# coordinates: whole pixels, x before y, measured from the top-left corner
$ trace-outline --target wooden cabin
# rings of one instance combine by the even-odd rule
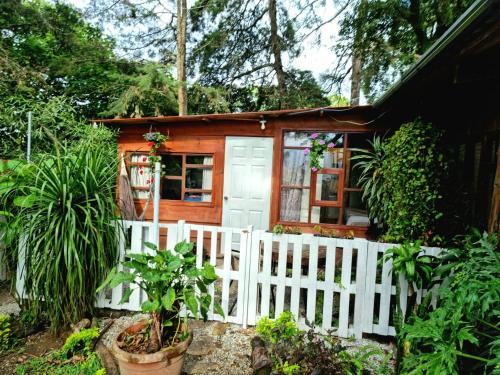
[[[257,229],[271,230],[276,224],[300,228],[301,232],[310,232],[318,225],[324,230],[336,229],[341,234],[346,232],[363,237],[367,236],[369,225],[366,209],[361,199],[361,189],[356,185],[357,173],[349,159],[356,148],[367,148],[374,132],[386,130],[377,121],[371,107],[328,108],[241,113],[102,120],[102,122],[119,129],[119,154],[124,155],[138,212],[144,210],[152,177],[148,157],[150,147],[144,137],[146,132],[159,132],[169,138],[158,151],[164,168],[161,184],[160,222],[170,222],[181,220],[196,223],[243,228],[251,224]],[[305,149],[309,147],[314,132],[327,134],[325,138],[335,140],[335,148],[325,155],[322,169],[312,173]],[[152,219],[152,204],[149,203],[145,218]]]

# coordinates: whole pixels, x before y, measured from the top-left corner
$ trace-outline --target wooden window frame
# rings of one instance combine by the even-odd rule
[[[349,147],[349,132],[344,132],[331,130],[305,129],[290,129],[282,129],[281,134],[282,145],[280,163],[279,188],[278,215],[278,223],[285,225],[308,226],[317,225],[347,229],[360,228],[366,229],[365,227],[351,226],[347,226],[344,222],[344,214],[345,204],[344,200],[346,193],[353,192],[362,192],[362,188],[347,186],[348,182],[350,165],[350,155],[352,150]],[[305,146],[285,146],[285,132],[303,132],[310,133],[314,132],[321,133],[342,133],[343,137],[343,148],[338,148],[343,150],[342,168],[324,168],[315,172],[311,172],[310,186],[295,186],[283,184],[283,172],[284,150],[289,149],[302,150],[309,147]],[[290,189],[309,189],[309,198],[308,217],[307,222],[281,220],[281,201],[282,191],[287,188]],[[316,199],[316,186],[318,174],[335,174],[339,176],[338,191],[337,201],[324,201]],[[311,214],[313,207],[335,207],[339,209],[339,216],[337,224],[327,223],[311,223]]]
[[[213,180],[215,155],[208,153],[174,152],[172,153],[157,153],[160,157],[165,155],[172,156],[182,156],[181,175],[177,176],[173,175],[162,175],[160,183],[160,190],[163,189],[164,180],[181,180],[181,199],[173,199],[159,198],[162,200],[170,203],[201,206],[214,206],[214,178]],[[186,169],[212,169],[212,184],[211,189],[200,189],[186,188]],[[126,163],[127,171],[130,175],[131,172],[130,167],[137,166],[150,167],[149,162],[130,162],[131,156],[135,154],[146,155],[146,153],[142,153],[139,151],[132,151],[127,153]],[[184,199],[185,193],[192,193],[211,194],[212,196],[210,202],[196,201],[189,201]],[[187,156],[197,156],[212,157],[212,165],[200,164],[187,164]],[[150,189],[148,186],[130,186],[134,190],[139,190],[146,191]],[[133,198],[136,200],[145,200],[143,199],[139,199]]]

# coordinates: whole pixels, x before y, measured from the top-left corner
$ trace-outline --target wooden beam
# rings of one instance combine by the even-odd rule
[[[493,189],[490,214],[488,222],[488,228],[490,233],[500,233],[500,142],[497,147],[497,152],[496,171]]]

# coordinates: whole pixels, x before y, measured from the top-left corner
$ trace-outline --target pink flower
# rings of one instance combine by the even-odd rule
[[[311,170],[314,172],[317,172],[318,169],[314,166],[312,168],[311,166]]]
[[[307,148],[303,150],[304,155],[308,155],[310,153],[310,149],[308,148]]]
[[[336,145],[332,142],[328,143],[327,147],[330,148],[334,148],[335,146]]]
[[[147,157],[143,157],[142,161],[145,162],[147,161]]]
[[[317,142],[321,145],[324,145],[325,143],[326,142],[322,139],[321,139]]]
[[[139,172],[142,176],[144,172],[143,171],[143,170],[140,170]]]
[[[146,184],[150,184],[150,180],[148,179],[146,182]]]
[[[317,133],[312,133],[311,135],[311,139],[316,139],[317,138],[319,134]]]

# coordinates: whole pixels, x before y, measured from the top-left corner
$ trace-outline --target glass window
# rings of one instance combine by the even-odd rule
[[[344,198],[344,222],[346,225],[357,226],[369,226],[370,224],[366,208],[366,204],[362,201],[362,191],[356,192],[346,192]]]
[[[284,221],[295,222],[300,222],[307,223],[309,215],[309,189],[287,188],[283,188],[281,192],[280,220]]]
[[[338,201],[339,181],[339,175],[335,174],[328,174],[318,173],[316,180],[316,192],[315,201]]]
[[[162,158],[162,163],[165,167],[164,172],[165,170],[165,175],[170,176],[181,176],[182,174],[182,155],[163,155]]]
[[[203,169],[188,168],[186,171],[185,187],[188,189],[202,189],[203,187]]]
[[[182,195],[182,180],[178,179],[164,179],[162,188],[162,192],[161,196],[163,199],[180,200],[181,200]]]
[[[285,149],[283,157],[282,184],[286,186],[309,186],[310,182],[310,176],[311,174],[309,166],[309,157],[305,154],[303,150],[291,149]]]
[[[318,224],[339,224],[339,207],[333,207],[313,206],[311,210],[311,223]]]

